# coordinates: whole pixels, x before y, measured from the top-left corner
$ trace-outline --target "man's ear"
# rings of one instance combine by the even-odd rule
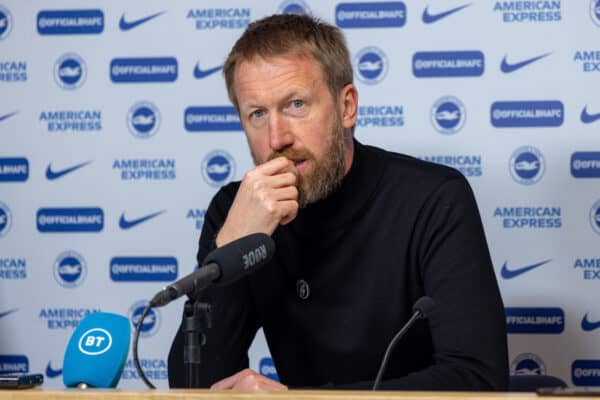
[[[357,117],[358,101],[358,92],[355,86],[351,83],[346,85],[341,89],[339,99],[339,108],[341,119],[341,124],[343,128],[351,128],[355,125]]]

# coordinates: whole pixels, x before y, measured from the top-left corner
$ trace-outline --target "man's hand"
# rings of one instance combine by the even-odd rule
[[[298,191],[295,185],[297,177],[297,172],[292,161],[284,157],[279,157],[256,167],[247,173],[244,177],[223,226],[215,240],[218,247],[250,234],[259,232],[271,235],[279,224],[284,225],[290,222],[296,217],[298,209]]]
[[[265,377],[250,369],[244,369],[236,374],[215,383],[211,386],[211,390],[224,390],[228,389],[247,390],[266,390],[270,391],[279,390],[288,390],[287,386]]]

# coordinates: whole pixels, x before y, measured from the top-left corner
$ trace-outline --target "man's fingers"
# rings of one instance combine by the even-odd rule
[[[268,180],[272,188],[278,188],[288,186],[293,186],[296,184],[297,178],[296,174],[291,172],[287,172],[274,175],[269,177]]]
[[[293,200],[297,200],[298,196],[298,189],[294,186],[286,186],[288,187],[283,187],[278,189],[274,189],[272,193],[273,193],[273,198],[278,201]]]
[[[272,160],[271,160],[259,165],[255,169],[256,171],[261,173],[265,175],[273,175],[283,170],[290,172],[294,171],[295,169],[294,165],[292,161],[284,157],[278,157]]]
[[[249,369],[245,369],[233,375],[223,379],[215,383],[211,387],[211,389],[219,390],[232,389],[236,383],[248,373]]]
[[[289,223],[295,219],[297,215],[299,205],[296,200],[288,200],[279,202],[282,208],[282,212],[284,216],[280,221],[280,225],[285,225]]]
[[[263,376],[250,369],[245,369],[212,385],[210,390],[226,390],[231,389],[254,390],[287,390],[286,386]]]

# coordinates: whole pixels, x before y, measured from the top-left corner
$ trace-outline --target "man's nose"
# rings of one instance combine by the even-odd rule
[[[292,132],[289,124],[285,117],[275,114],[271,114],[269,120],[269,143],[272,150],[277,151],[282,150],[292,145],[294,141],[294,136]]]

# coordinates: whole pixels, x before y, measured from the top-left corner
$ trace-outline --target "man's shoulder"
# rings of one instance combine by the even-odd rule
[[[231,206],[241,183],[240,181],[234,181],[222,186],[213,197],[211,201],[209,206],[209,210],[218,209],[227,212]]]
[[[385,160],[384,177],[386,182],[403,187],[417,188],[420,187],[424,189],[428,187],[434,188],[452,180],[465,180],[464,176],[456,169],[443,165],[416,158],[406,154],[386,150],[378,147],[365,145],[364,147],[366,152],[370,153],[370,156]]]

